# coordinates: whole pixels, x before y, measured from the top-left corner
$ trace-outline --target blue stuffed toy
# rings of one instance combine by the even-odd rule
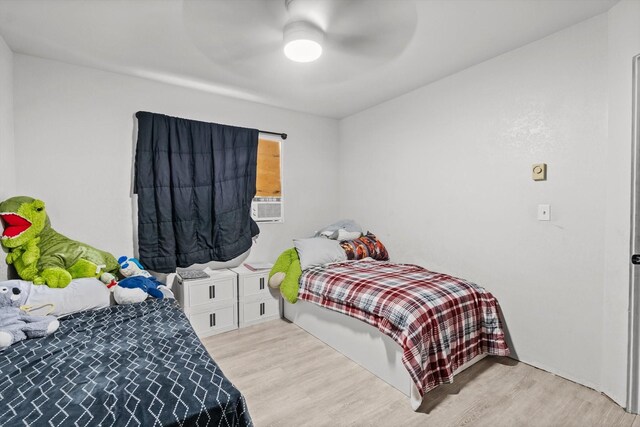
[[[114,299],[119,304],[130,304],[144,301],[148,295],[162,300],[165,295],[172,296],[170,290],[149,273],[136,258],[130,258],[123,256],[118,259],[120,266],[120,272],[125,278],[117,283],[114,289]]]
[[[114,298],[118,305],[142,302],[150,295],[161,300],[164,296],[158,286],[161,285],[155,278],[150,278],[142,276],[133,276],[121,280],[114,288]]]
[[[133,276],[124,279],[118,282],[118,286],[129,289],[140,289],[152,296],[159,299],[163,299],[163,293],[157,287],[162,284],[152,277],[137,276]]]

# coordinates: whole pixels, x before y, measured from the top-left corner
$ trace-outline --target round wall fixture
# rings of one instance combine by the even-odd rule
[[[322,43],[324,39],[324,32],[309,22],[305,21],[297,21],[287,24],[284,28],[283,34],[284,46],[284,53],[291,61],[307,63],[317,60],[322,55]]]

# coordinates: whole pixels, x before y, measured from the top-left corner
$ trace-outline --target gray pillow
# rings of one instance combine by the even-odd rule
[[[324,238],[309,238],[307,239],[294,239],[294,246],[298,253],[302,270],[305,270],[311,266],[324,264],[328,263],[345,261],[347,259],[345,251],[343,250],[338,241]]]

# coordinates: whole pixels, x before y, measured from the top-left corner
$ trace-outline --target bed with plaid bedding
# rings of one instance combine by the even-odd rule
[[[498,312],[498,301],[481,287],[468,281],[444,274],[430,271],[420,266],[379,261],[360,260],[318,266],[305,270],[301,278],[299,298],[358,319],[373,325],[400,345],[403,351],[403,362],[421,396],[441,384],[452,382],[454,371],[477,356],[484,354],[504,356],[509,354]]]

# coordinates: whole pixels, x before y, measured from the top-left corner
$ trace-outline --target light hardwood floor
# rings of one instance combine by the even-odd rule
[[[605,396],[593,390],[511,359],[494,357],[486,358],[457,376],[454,384],[444,385],[429,393],[418,413],[412,411],[407,397],[333,349],[286,320],[275,320],[258,325],[206,338],[202,341],[227,376],[246,397],[250,413],[257,427],[270,426],[521,426],[615,426],[640,427],[640,418],[626,412]]]

